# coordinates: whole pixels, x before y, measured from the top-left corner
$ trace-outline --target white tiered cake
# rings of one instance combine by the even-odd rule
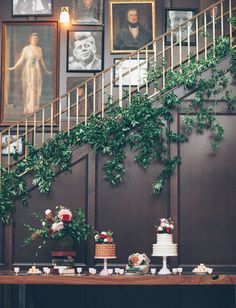
[[[155,256],[177,256],[177,244],[174,244],[173,241],[173,234],[169,234],[166,233],[162,234],[157,234],[157,240],[156,244],[153,244],[153,251],[152,255]]]
[[[153,251],[152,256],[159,256],[163,257],[163,265],[162,269],[158,272],[158,274],[163,275],[169,274],[171,273],[169,269],[167,267],[167,260],[166,260],[168,256],[177,256],[177,244],[173,243],[173,234],[174,225],[171,219],[162,218],[161,220],[160,218],[160,224],[157,228],[157,241],[153,246]]]

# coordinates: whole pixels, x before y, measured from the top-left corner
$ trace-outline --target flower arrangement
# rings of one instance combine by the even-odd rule
[[[145,253],[139,254],[141,253],[134,253],[128,257],[128,264],[129,268],[136,268],[142,266],[142,265],[149,266],[150,260]]]
[[[174,224],[172,220],[170,219],[172,218],[161,218],[160,220],[160,224],[158,227],[157,225],[155,226],[157,231],[157,233],[164,234],[162,233],[172,234],[174,229]]]
[[[98,232],[95,233],[95,243],[98,244],[113,244],[113,231],[112,233],[109,229],[108,231],[104,231],[100,233]]]
[[[30,237],[26,238],[25,241],[26,244],[34,240],[39,239],[45,240],[54,239],[62,239],[69,238],[73,239],[78,243],[84,240],[86,240],[91,230],[91,226],[88,224],[86,224],[85,215],[81,209],[78,209],[72,212],[71,210],[62,206],[56,206],[54,215],[51,210],[47,209],[44,216],[34,213],[34,216],[38,218],[41,223],[41,227],[37,228],[31,225],[25,224],[25,225],[31,233]]]

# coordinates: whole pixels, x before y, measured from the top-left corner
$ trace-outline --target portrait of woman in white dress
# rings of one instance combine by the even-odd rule
[[[46,22],[44,27],[43,23],[39,25],[31,27],[27,25],[20,25],[16,26],[12,24],[4,28],[4,36],[6,41],[3,64],[5,73],[3,77],[4,97],[3,96],[2,120],[11,122],[22,119],[27,115],[35,112],[48,103],[56,96],[56,89],[57,73],[56,75],[57,55],[56,49],[57,43],[57,36],[56,23],[52,22]]]
[[[24,114],[32,113],[38,110],[40,106],[40,101],[42,90],[42,71],[51,76],[51,72],[46,68],[45,63],[43,58],[42,49],[37,45],[38,41],[38,33],[32,33],[29,38],[30,44],[23,48],[20,58],[14,66],[9,68],[9,71],[12,71],[18,68],[22,65],[23,66],[22,75],[22,85],[24,101]]]

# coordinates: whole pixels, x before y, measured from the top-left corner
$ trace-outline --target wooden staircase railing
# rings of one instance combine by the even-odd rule
[[[210,47],[215,46],[217,37],[229,34],[231,47],[234,44],[232,26],[229,20],[233,15],[236,8],[232,8],[232,4],[231,0],[220,0],[211,6],[175,28],[170,30],[126,57],[90,78],[81,84],[51,102],[36,112],[28,115],[25,119],[7,128],[0,133],[0,166],[9,170],[14,161],[12,157],[15,147],[22,157],[27,156],[27,150],[23,151],[21,142],[23,139],[38,148],[49,138],[53,138],[56,132],[69,132],[74,127],[82,122],[86,125],[90,114],[99,114],[104,118],[106,105],[111,96],[113,100],[118,100],[121,107],[126,103],[130,101],[132,93],[136,91],[142,91],[149,96],[157,95],[159,89],[165,89],[166,76],[167,70],[178,70],[180,66],[183,62],[189,61],[190,55],[196,57],[197,61],[203,57],[207,58]],[[158,85],[158,89],[149,84],[147,76],[149,68],[158,65],[162,65],[164,58],[167,64],[162,66],[162,72],[160,78],[156,81]],[[174,41],[174,35],[178,31],[179,41]],[[187,27],[187,35],[183,36],[183,29]],[[124,90],[127,90],[128,98],[124,99]],[[167,38],[170,38],[170,44],[166,45]],[[203,33],[208,33],[211,35],[200,35]],[[135,85],[131,84],[135,78]],[[84,94],[81,97],[81,88]],[[194,30],[190,29],[194,25]],[[131,63],[135,63],[132,67]]]

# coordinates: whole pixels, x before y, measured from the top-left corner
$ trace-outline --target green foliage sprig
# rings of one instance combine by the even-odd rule
[[[225,76],[225,71],[216,69],[216,64],[231,51],[228,37],[219,37],[216,42],[215,48],[210,51],[207,58],[198,61],[191,55],[187,63],[181,65],[178,71],[167,71],[165,88],[160,90],[159,94],[153,99],[139,93],[133,95],[129,104],[123,108],[119,108],[119,101],[113,102],[111,97],[109,100],[105,117],[97,116],[91,116],[87,124],[80,124],[68,133],[58,133],[54,138],[47,141],[41,148],[37,149],[29,144],[25,144],[29,155],[24,159],[16,162],[14,169],[9,172],[2,168],[1,171],[0,216],[2,222],[7,223],[15,208],[14,201],[19,200],[26,204],[28,195],[24,174],[31,169],[34,175],[33,184],[38,186],[40,193],[48,193],[55,179],[57,172],[67,170],[69,171],[73,148],[78,147],[85,143],[90,144],[95,151],[101,153],[107,157],[104,167],[104,177],[112,185],[116,185],[122,182],[125,170],[124,163],[126,158],[125,149],[129,146],[135,153],[135,160],[142,168],[147,168],[153,160],[162,165],[162,169],[155,179],[152,188],[154,193],[160,193],[166,181],[181,162],[181,158],[177,156],[169,157],[169,144],[186,142],[190,133],[195,129],[199,131],[208,130],[212,133],[211,144],[213,148],[218,148],[223,137],[224,131],[216,117],[215,103],[206,105],[205,98],[222,92],[227,88],[228,80]],[[174,118],[174,114],[181,106],[182,101],[173,93],[173,88],[181,85],[188,89],[194,89],[195,97],[192,103],[185,107],[184,128],[178,133],[171,130],[169,124]],[[160,66],[153,63],[147,77],[149,82],[153,82],[154,86],[158,87],[158,79],[162,77],[162,72],[167,63],[164,58]],[[234,97],[230,91],[226,91],[226,95],[222,98],[230,112],[234,107]],[[231,52],[232,75],[236,74],[236,59],[235,52]],[[212,69],[212,76],[206,80],[200,78],[201,73],[208,69]]]

